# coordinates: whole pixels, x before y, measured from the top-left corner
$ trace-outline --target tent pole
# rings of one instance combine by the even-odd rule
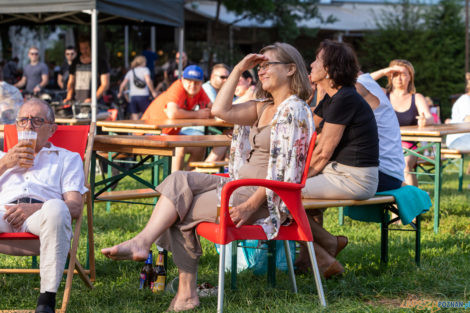
[[[151,36],[150,40],[151,46],[151,50],[155,52],[156,50],[156,28],[155,26],[151,26],[151,33],[150,37]],[[146,48],[145,46],[144,48]]]
[[[184,27],[180,27],[179,30],[179,43],[178,48],[179,54],[178,73],[178,78],[180,79],[182,75],[183,71],[183,59],[184,41]]]
[[[129,69],[129,26],[127,25],[125,25],[124,30],[124,41],[125,39],[124,46],[124,56],[125,66],[126,70]]]
[[[91,40],[92,64],[91,62],[92,68],[91,91],[91,100],[92,122],[96,122],[97,108],[97,100],[96,96],[97,88],[97,74],[98,52],[98,42],[97,38],[98,28],[98,22],[97,18],[98,12],[95,8],[91,10],[91,22],[92,36]]]

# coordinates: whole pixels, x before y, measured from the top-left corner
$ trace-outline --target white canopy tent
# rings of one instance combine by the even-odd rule
[[[18,25],[22,24],[37,25],[48,23],[59,23],[91,25],[92,71],[92,105],[92,122],[96,121],[96,111],[97,105],[96,92],[97,88],[98,40],[98,23],[113,21],[118,23],[122,20],[160,24],[179,28],[179,51],[183,52],[184,32],[184,0],[135,0],[131,1],[125,0],[43,0],[39,1],[29,0],[0,0],[0,25]]]

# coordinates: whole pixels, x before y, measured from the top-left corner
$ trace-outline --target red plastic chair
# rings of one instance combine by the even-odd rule
[[[87,191],[86,198],[88,221],[88,236],[90,251],[88,262],[90,266],[90,270],[84,270],[78,261],[76,255],[82,219],[82,213],[77,219],[75,225],[75,229],[72,241],[72,246],[69,253],[69,265],[61,310],[65,312],[69,299],[74,269],[77,270],[80,276],[87,286],[93,288],[92,282],[95,278],[94,251],[90,194]],[[87,179],[91,156],[91,151],[93,143],[95,124],[90,125],[78,125],[74,126],[58,125],[58,129],[49,140],[55,145],[80,154],[84,163],[85,176]],[[33,240],[38,241],[39,237],[33,234],[26,232],[20,232],[16,233],[0,233],[0,240],[4,249],[9,243],[3,244],[3,241],[10,240],[24,240],[25,243]],[[18,143],[17,132],[15,125],[4,125],[4,151],[6,152]],[[7,269],[5,273],[34,273],[39,272],[39,269]],[[18,252],[13,247],[9,254],[20,255],[35,255],[37,254],[27,250]]]
[[[198,234],[212,242],[220,245],[218,289],[218,301],[217,312],[223,312],[224,278],[225,252],[225,245],[233,241],[250,239],[257,240],[268,240],[261,226],[257,225],[245,225],[237,229],[230,217],[229,210],[229,200],[232,193],[238,188],[244,186],[262,186],[271,189],[283,200],[292,216],[293,220],[291,224],[287,226],[281,226],[278,235],[274,240],[283,240],[306,241],[308,247],[310,259],[312,263],[315,281],[320,301],[322,306],[326,306],[326,302],[314,251],[313,238],[310,227],[301,199],[301,191],[305,184],[316,138],[316,131],[312,136],[304,169],[301,182],[300,184],[275,181],[263,179],[244,179],[231,181],[224,185],[221,196],[220,224],[205,222],[199,224],[196,229]],[[289,249],[287,247],[286,254],[289,271],[295,294],[297,290],[291,257]]]

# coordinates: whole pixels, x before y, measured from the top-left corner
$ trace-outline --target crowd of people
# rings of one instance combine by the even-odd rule
[[[172,173],[156,189],[161,195],[145,228],[132,239],[101,251],[107,257],[114,259],[146,260],[152,243],[171,251],[179,273],[178,291],[169,307],[169,311],[191,310],[199,305],[196,283],[198,263],[202,250],[194,228],[203,221],[217,222],[217,186],[232,179],[259,178],[299,183],[305,166],[310,170],[301,196],[309,198],[367,199],[379,191],[398,189],[404,184],[417,185],[416,178],[407,173],[413,169],[416,159],[410,157],[404,158],[402,147],[413,148],[417,143],[401,142],[400,125],[424,126],[436,123],[424,97],[415,91],[413,66],[407,60],[392,60],[389,67],[370,73],[361,73],[355,52],[349,45],[325,39],[317,49],[315,61],[310,64],[310,74],[299,50],[286,43],[275,43],[245,57],[231,69],[225,64],[214,64],[207,82],[202,68],[189,62],[186,54],[182,54],[184,72],[178,73],[179,55],[167,69],[164,84],[154,85],[154,74],[147,61],[156,59],[150,52],[147,56],[136,56],[120,84],[118,96],[122,97],[129,90],[129,111],[133,119],[183,119],[216,117],[234,124],[231,149],[213,149],[208,159],[215,160],[228,158],[230,179],[191,171],[183,171],[185,154],[190,154],[190,160],[204,160],[204,149],[184,148],[176,150]],[[56,129],[53,111],[44,100],[32,99],[25,102],[18,111],[16,122],[18,128],[38,131],[38,140],[34,151],[37,162],[28,161],[26,168],[38,168],[33,172],[17,167],[17,162],[33,152],[21,143],[0,156],[0,176],[3,198],[11,205],[0,209],[0,231],[30,231],[41,236],[41,287],[37,312],[53,312],[57,290],[70,242],[70,218],[76,216],[85,187],[80,158],[53,146],[47,141]],[[277,236],[280,226],[293,222],[289,211],[278,195],[263,187],[250,186],[237,189],[233,196],[234,202],[229,214],[235,225],[255,224],[261,226],[269,240]],[[67,90],[66,100],[91,101],[91,61],[89,40],[82,36],[79,40],[79,55],[73,47],[67,47],[57,84]],[[348,238],[331,234],[323,226],[323,210],[307,212],[315,241],[314,246],[320,272],[326,279],[342,274],[345,270],[336,257],[348,245]],[[38,49],[32,46],[29,50],[30,62],[15,85],[33,93],[41,91],[47,84],[47,66],[40,62]],[[470,121],[469,94],[465,94],[457,102],[453,111],[452,122]],[[102,98],[110,83],[109,68],[106,61],[98,59],[99,81],[96,97]],[[295,264],[300,271],[308,271],[310,266],[307,248],[303,244]],[[166,135],[204,134],[199,128],[170,128],[161,130]],[[314,131],[319,133],[310,163],[305,164],[310,139]],[[468,143],[468,134],[455,138],[449,138],[449,146]],[[48,179],[42,177],[57,168],[54,164],[69,168]],[[376,80],[383,76],[388,77],[388,86],[383,90]],[[55,210],[61,213],[51,219],[48,214]],[[5,66],[4,72],[10,73],[13,67]],[[35,183],[29,190],[31,174]]]

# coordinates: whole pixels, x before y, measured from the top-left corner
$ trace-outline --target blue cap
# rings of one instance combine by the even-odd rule
[[[203,71],[199,66],[195,65],[189,65],[184,69],[183,76],[184,79],[195,80],[203,81],[204,80],[204,76]]]

